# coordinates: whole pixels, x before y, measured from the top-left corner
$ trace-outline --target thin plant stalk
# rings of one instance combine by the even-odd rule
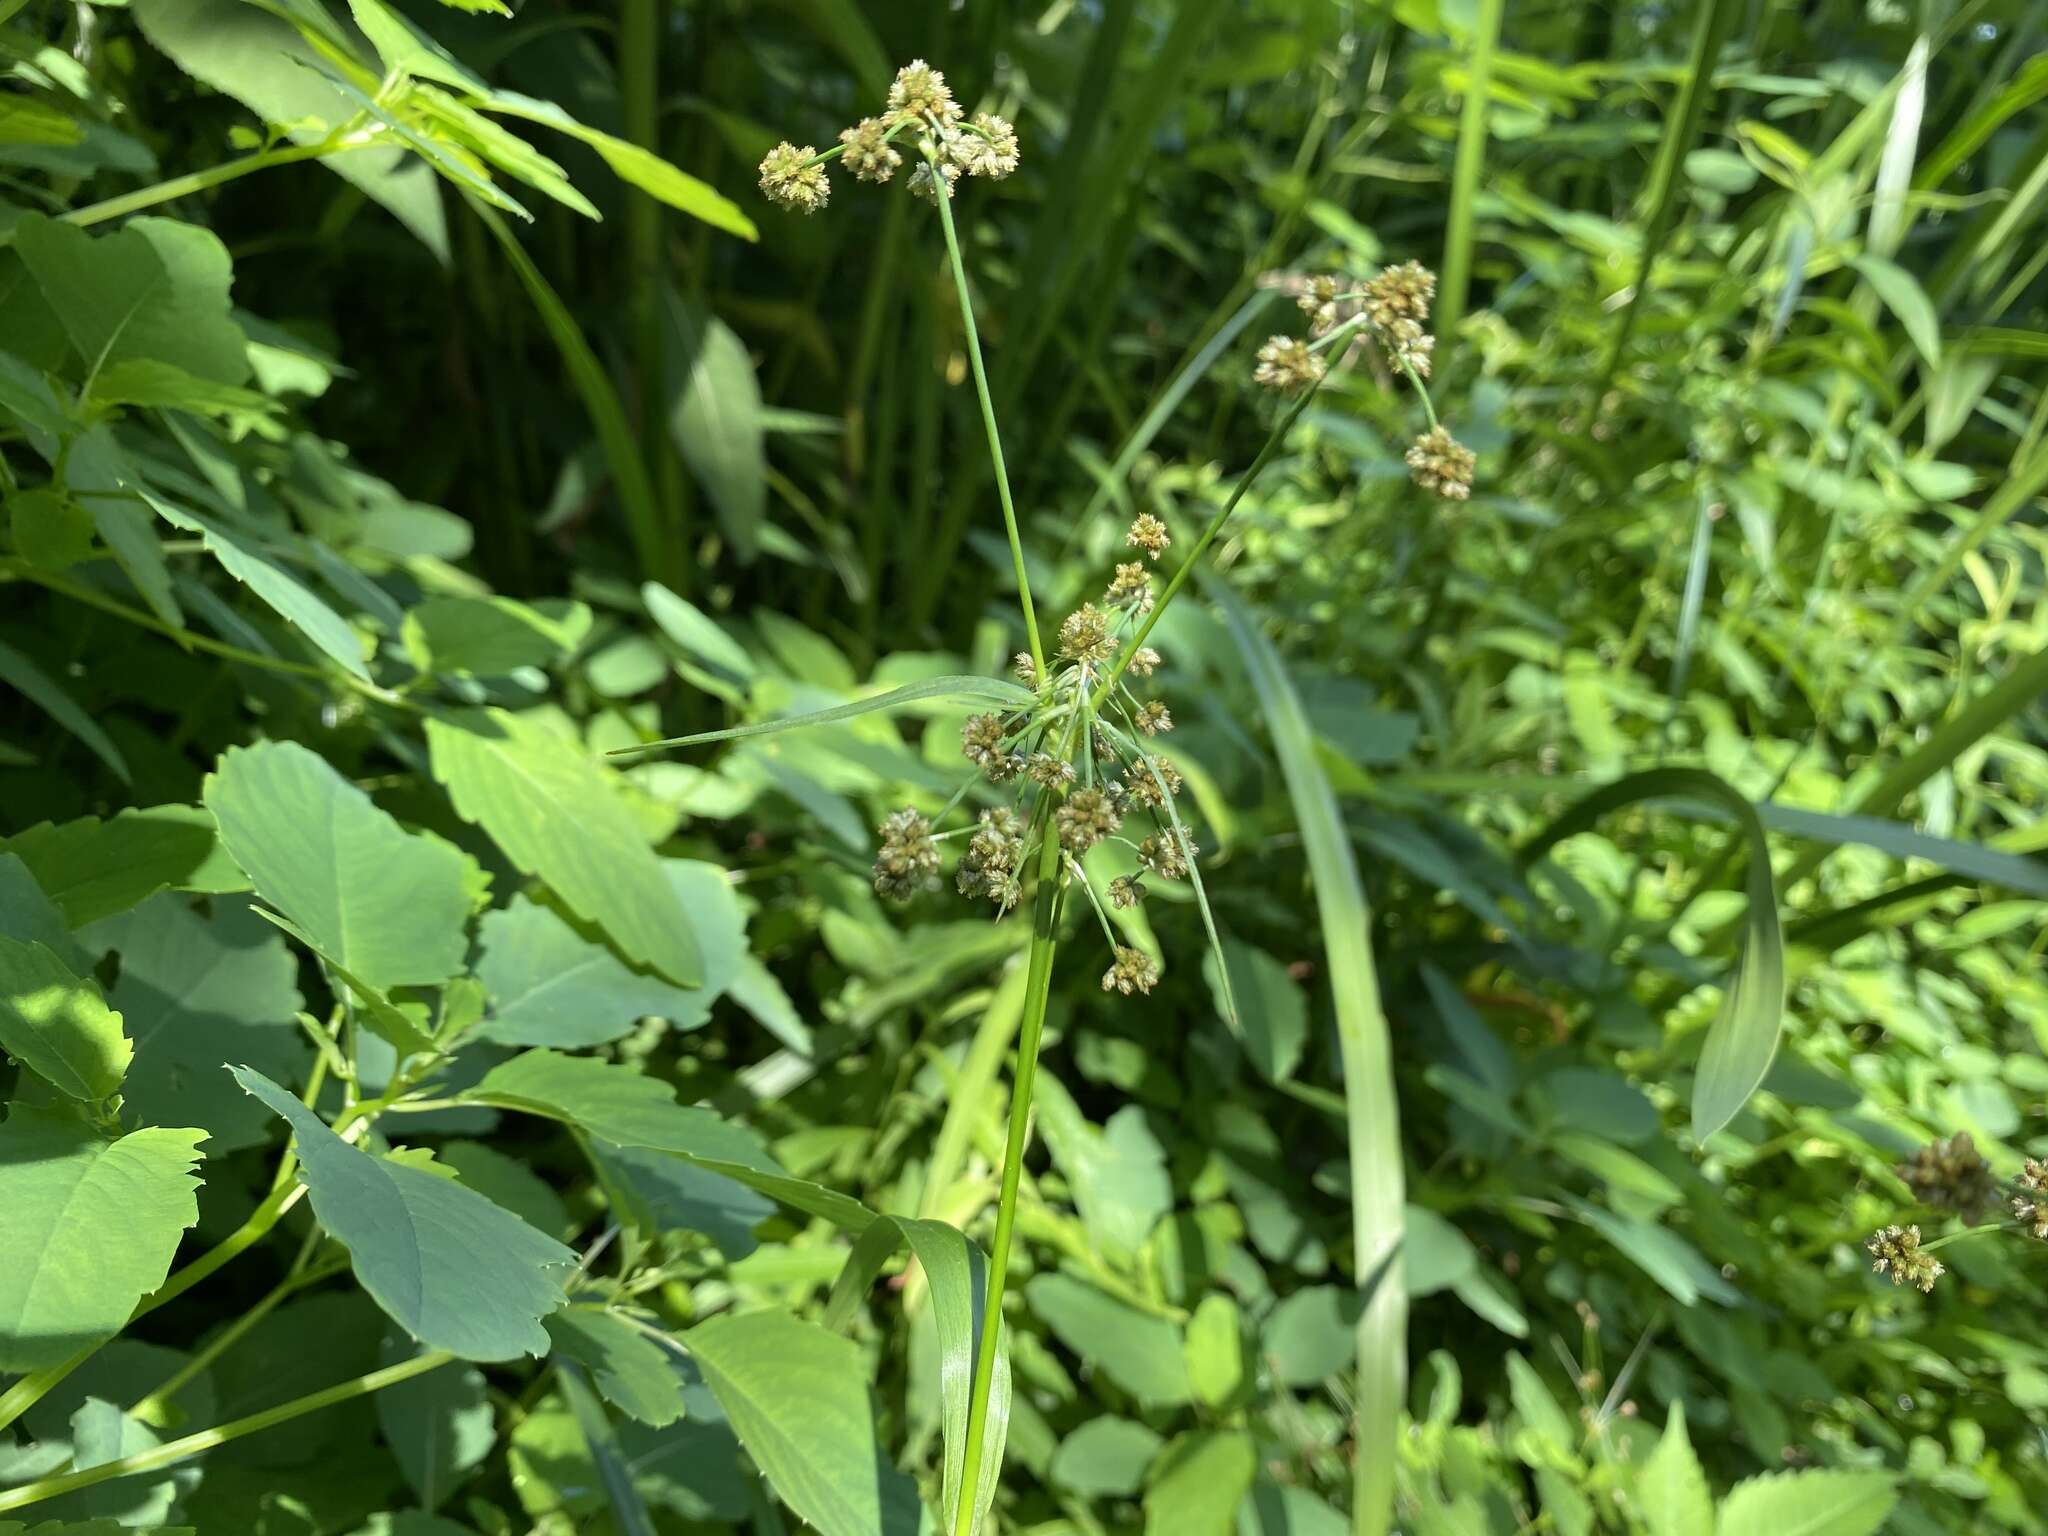
[[[943,177],[937,177],[935,165],[936,201],[962,317],[963,330],[988,443],[1020,597],[1020,603],[1029,649],[1036,669],[1043,675],[1045,662],[1014,505],[962,256]]]
[[[1032,1098],[1056,955],[1061,886],[1060,842],[1048,819],[1043,828],[1017,1065],[1013,1084],[994,1237],[992,1242],[981,1334],[976,1350],[958,1504],[954,1517],[954,1536],[972,1536],[993,1390],[994,1366],[1001,1335],[1001,1316],[1024,1157],[1029,1138]]]
[[[54,1475],[0,1491],[0,1511],[10,1511],[122,1477],[155,1471],[241,1438],[340,1403],[375,1392],[434,1370],[456,1358],[446,1351],[433,1351],[306,1395],[277,1406],[131,1455],[80,1471]]]
[[[1486,111],[1494,59],[1503,20],[1506,0],[1480,0],[1475,27],[1453,170],[1438,309],[1439,345],[1451,345],[1465,309],[1474,241],[1474,208],[1486,147]]]

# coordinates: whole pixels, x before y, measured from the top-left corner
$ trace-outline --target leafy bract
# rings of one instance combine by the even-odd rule
[[[118,1091],[133,1054],[120,1014],[107,1007],[94,980],[76,975],[43,943],[0,935],[0,1048],[60,1092],[76,1100],[96,1101]]]
[[[545,881],[573,912],[602,928],[623,954],[684,987],[702,984],[704,962],[690,919],[634,818],[616,793],[611,776],[573,742],[536,723],[499,709],[429,720],[426,727],[434,776],[447,788],[458,815],[484,828],[517,867]]]
[[[540,1320],[567,1302],[563,1285],[576,1260],[571,1251],[457,1181],[363,1151],[342,1139],[298,1099],[258,1072],[239,1066],[231,1069],[237,1083],[290,1123],[315,1215],[328,1232],[348,1249],[356,1278],[393,1320],[420,1343],[476,1361],[545,1355],[550,1339]]]
[[[141,1298],[163,1283],[183,1232],[197,1220],[195,1167],[203,1130],[148,1127],[112,1141],[63,1112],[16,1104],[0,1127],[0,1251],[9,1257],[0,1266],[0,1371],[25,1372],[54,1364],[120,1330]]]
[[[319,755],[293,742],[270,742],[226,752],[204,786],[204,801],[216,820],[222,842],[264,899],[278,908],[320,953],[374,989],[439,983],[461,968],[466,948],[465,928],[470,905],[463,855],[446,843],[409,833]]]
[[[681,1335],[741,1442],[779,1496],[822,1536],[868,1536],[916,1528],[915,1489],[889,1463],[877,1442],[860,1351],[852,1342],[781,1311],[760,1311],[715,1318]]]
[[[854,718],[866,714],[897,709],[913,703],[940,699],[990,704],[1008,708],[1027,707],[1035,698],[1028,690],[998,678],[964,675],[929,678],[843,705],[804,714],[652,742],[615,750],[612,756],[637,756],[672,748],[776,733]]]

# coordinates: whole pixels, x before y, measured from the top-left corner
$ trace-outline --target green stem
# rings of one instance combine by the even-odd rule
[[[972,1536],[1001,1326],[1001,1315],[1023,1163],[1029,1135],[1032,1098],[1056,952],[1061,863],[1060,843],[1049,821],[1043,827],[1025,995],[994,1235],[991,1249],[981,1334],[976,1351],[958,1503],[954,1517],[954,1536]]]
[[[1438,313],[1439,344],[1447,351],[1455,342],[1456,331],[1465,311],[1474,243],[1475,201],[1486,148],[1486,112],[1494,62],[1506,0],[1480,0],[1475,26],[1454,161]]]
[[[2018,1223],[2010,1221],[1998,1221],[1974,1226],[1945,1235],[1920,1245],[1919,1252],[1927,1253],[1964,1239],[1986,1233],[2017,1228]]]
[[[973,306],[950,206],[951,199],[934,163],[936,201],[963,320],[963,329],[990,451],[1015,572],[1029,648],[1038,674],[1044,676],[1045,664],[1011,490],[978,335]]]
[[[339,141],[329,138],[313,144],[282,146],[262,151],[67,212],[59,221],[87,227],[211,188],[264,169],[310,160],[366,146],[375,140]]]
[[[1197,567],[1201,559],[1247,492],[1279,449],[1286,436],[1328,376],[1316,380],[1282,416],[1251,465],[1247,468],[1223,506],[1214,514],[1183,562],[1166,584],[1152,608],[1090,696],[1089,711],[1097,713],[1173,599]],[[1354,320],[1332,333],[1332,357],[1342,357],[1340,337],[1362,328],[1363,320]]]
[[[114,1479],[157,1470],[225,1444],[332,1405],[372,1393],[420,1375],[455,1359],[446,1351],[433,1351],[239,1419],[85,1470],[47,1477],[0,1492],[0,1511],[13,1510]]]

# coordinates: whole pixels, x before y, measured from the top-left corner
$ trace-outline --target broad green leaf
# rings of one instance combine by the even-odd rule
[[[53,951],[41,943],[0,935],[0,1048],[68,1097],[92,1103],[118,1091],[133,1054],[120,1014],[107,1007],[94,980],[74,974]]]
[[[1677,1205],[1683,1200],[1683,1193],[1662,1173],[1636,1155],[1597,1136],[1571,1131],[1554,1133],[1549,1144],[1559,1156],[1598,1177],[1616,1191],[1635,1196],[1639,1200],[1658,1207]]]
[[[519,895],[508,907],[487,913],[478,927],[482,952],[476,971],[491,1000],[481,1036],[504,1044],[551,1046],[572,1049],[605,1043],[625,1035],[640,1017],[659,1016],[686,1027],[704,1022],[711,1000],[704,989],[685,989],[630,968],[606,944],[586,938],[552,909]]]
[[[1324,1285],[1302,1288],[1282,1299],[1265,1321],[1260,1346],[1276,1381],[1291,1386],[1313,1386],[1343,1371],[1354,1359],[1357,1324],[1363,1308],[1357,1296],[1335,1286]]]
[[[1391,1267],[1405,1228],[1404,1167],[1392,1065],[1392,1047],[1374,964],[1371,911],[1337,799],[1320,761],[1301,699],[1275,649],[1220,582],[1213,587],[1259,697],[1305,846],[1334,1006],[1344,1085],[1352,1219],[1353,1281],[1372,1294],[1356,1329],[1356,1433],[1361,1450],[1354,1458],[1353,1514],[1363,1528],[1377,1530],[1387,1526],[1393,1497],[1393,1451],[1405,1394],[1406,1292]]]
[[[1855,258],[1852,263],[1904,329],[1916,349],[1932,368],[1941,365],[1940,326],[1933,304],[1915,277],[1907,270],[1882,256],[1866,253]]]
[[[1772,1536],[1872,1536],[1883,1527],[1898,1499],[1892,1474],[1882,1470],[1812,1470],[1767,1474],[1738,1483],[1721,1504],[1716,1536],[1746,1536],[1767,1531]]]
[[[216,1156],[268,1140],[271,1118],[233,1085],[225,1067],[247,1062],[278,1081],[297,1082],[311,1064],[312,1048],[294,1021],[303,1001],[297,986],[298,963],[279,933],[240,901],[220,900],[204,918],[183,897],[162,893],[129,912],[96,925],[83,935],[94,948],[118,952],[120,970],[108,999],[121,1012],[134,1053],[122,1098],[144,1123],[198,1126],[207,1130],[209,1152]]]
[[[1139,1491],[1145,1473],[1166,1443],[1156,1431],[1136,1421],[1105,1414],[1089,1419],[1062,1440],[1051,1462],[1051,1479],[1057,1487],[1087,1497],[1131,1497]]]
[[[4,684],[30,700],[60,726],[83,743],[125,783],[130,781],[129,771],[122,754],[95,719],[37,665],[13,647],[0,642],[0,684]]]
[[[649,614],[665,635],[696,662],[729,675],[734,682],[747,685],[757,676],[758,668],[752,657],[703,611],[652,580],[642,585],[641,594]]]
[[[894,710],[918,702],[941,699],[990,704],[1009,709],[1028,707],[1036,697],[1027,690],[1001,679],[977,676],[949,676],[930,678],[847,704],[805,714],[652,742],[614,750],[610,756],[638,756],[671,748],[770,734],[840,721],[879,711]]]
[[[380,0],[349,0],[349,12],[378,55],[386,74],[440,82],[471,96],[485,95],[489,87],[422,30]]]
[[[1750,801],[1718,777],[1698,768],[1661,768],[1633,774],[1600,787],[1577,801],[1518,852],[1525,866],[1564,839],[1590,827],[1611,811],[1647,800],[1698,800],[1734,820],[1748,856],[1746,928],[1743,950],[1725,984],[1723,1004],[1707,1035],[1694,1081],[1691,1124],[1696,1138],[1703,1141],[1731,1121],[1766,1075],[1776,1051],[1782,1027],[1786,987],[1783,944],[1769,850],[1762,823]]]
[[[738,206],[695,177],[689,176],[648,150],[580,123],[555,103],[500,90],[485,97],[477,104],[486,110],[533,121],[578,138],[596,150],[615,174],[653,197],[708,224],[750,241],[757,239],[757,229]]]
[[[851,1342],[778,1310],[720,1316],[681,1335],[745,1449],[778,1495],[803,1520],[825,1536],[873,1536],[917,1527],[915,1488],[892,1466],[876,1439],[861,1351]]]
[[[203,378],[174,365],[154,358],[130,358],[105,366],[93,379],[85,397],[91,407],[124,407],[181,411],[218,418],[238,432],[254,428],[279,410],[275,402],[259,391]]]
[[[1098,1287],[1063,1273],[1040,1273],[1027,1284],[1026,1295],[1031,1307],[1062,1343],[1146,1407],[1163,1407],[1187,1403],[1193,1395],[1180,1328],[1165,1317],[1144,1311]]]
[[[409,656],[420,671],[491,677],[504,675],[523,667],[547,667],[580,644],[591,628],[591,612],[582,602],[528,604],[501,597],[444,596],[427,599],[407,612],[401,635]]]
[[[1055,1164],[1072,1185],[1072,1197],[1090,1237],[1105,1258],[1118,1265],[1132,1262],[1159,1219],[1171,1210],[1175,1199],[1164,1152],[1139,1105],[1123,1105],[1101,1129],[1086,1120],[1059,1078],[1042,1071],[1035,1096],[1041,1131]]]
[[[1654,1451],[1643,1463],[1636,1481],[1636,1494],[1651,1536],[1714,1536],[1714,1507],[1708,1485],[1688,1436],[1683,1403],[1674,1401],[1663,1433]]]
[[[215,893],[247,889],[246,879],[218,847],[214,819],[200,807],[168,805],[124,810],[107,820],[88,816],[60,824],[40,823],[0,842],[0,850],[18,856],[71,927],[77,928],[128,910],[164,887]]]
[[[446,1366],[383,1389],[375,1395],[376,1412],[386,1442],[410,1486],[425,1508],[432,1510],[448,1502],[460,1481],[488,1458],[497,1440],[495,1418],[482,1372],[471,1366]],[[383,1341],[382,1364],[398,1364],[418,1353],[417,1347],[396,1334]]]
[[[109,1142],[67,1114],[16,1104],[0,1127],[0,1252],[10,1256],[0,1267],[0,1371],[25,1372],[57,1363],[120,1330],[141,1298],[163,1284],[183,1232],[197,1220],[195,1167],[204,1131],[150,1127]]]
[[[1458,1285],[1478,1268],[1478,1254],[1468,1237],[1447,1218],[1425,1207],[1409,1204],[1404,1211],[1404,1234],[1401,1252],[1402,1283],[1412,1297],[1427,1295]]]
[[[0,851],[0,934],[24,943],[34,942],[46,947],[72,974],[83,975],[92,968],[92,959],[71,933],[61,913],[42,890],[27,866],[15,853]]]
[[[674,1354],[632,1324],[603,1308],[574,1304],[550,1315],[544,1322],[552,1340],[554,1357],[571,1359],[588,1370],[600,1395],[631,1417],[658,1429],[684,1417],[685,1406]]]
[[[295,1097],[249,1067],[232,1068],[237,1083],[290,1123],[315,1217],[348,1250],[357,1280],[399,1326],[422,1344],[473,1360],[504,1360],[547,1353],[550,1339],[540,1320],[567,1301],[562,1287],[576,1263],[574,1253],[455,1180],[366,1152],[346,1142]]]
[[[937,1220],[882,1217],[863,1232],[833,1288],[825,1319],[828,1329],[842,1325],[884,1262],[906,1244],[923,1270],[932,1302],[940,1359],[939,1398],[943,1425],[944,1465],[941,1505],[949,1529],[957,1530],[973,1384],[986,1311],[987,1257],[955,1227]],[[959,1536],[972,1536],[984,1527],[998,1485],[1011,1411],[1012,1383],[1006,1335],[999,1341],[991,1375],[990,1396],[971,1523]]]
[[[1223,1408],[1232,1401],[1248,1377],[1242,1316],[1235,1299],[1216,1291],[1204,1297],[1189,1320],[1185,1342],[1189,1374],[1197,1401],[1211,1408]]]
[[[68,490],[90,508],[96,529],[121,568],[155,614],[175,630],[184,628],[183,612],[173,593],[173,584],[154,515],[138,498],[145,488],[118,445],[108,424],[101,423],[69,439],[63,473]]]
[[[224,245],[208,230],[172,219],[140,216],[97,239],[80,228],[32,213],[23,215],[14,228],[14,244],[64,326],[90,380],[109,367],[132,358],[167,362],[201,379],[239,386],[248,376],[247,339],[230,316],[231,261]]]
[[[622,1036],[639,1017],[659,1016],[686,1030],[704,1023],[717,999],[741,981],[747,962],[744,913],[730,883],[717,865],[687,860],[662,860],[663,873],[693,919],[704,958],[704,985],[687,990],[629,967],[596,936],[586,936],[551,908],[519,896],[509,907],[487,914],[479,926],[483,953],[477,972],[490,997],[490,1012],[481,1034],[500,1043],[572,1048],[603,1043]]]
[[[614,1146],[672,1154],[858,1234],[877,1218],[856,1200],[818,1184],[790,1176],[774,1162],[750,1131],[722,1120],[710,1109],[679,1106],[670,1087],[625,1065],[534,1049],[494,1068],[462,1097],[469,1101],[560,1120]]]
[[[221,841],[264,899],[290,919],[320,953],[379,992],[397,985],[435,985],[462,969],[467,944],[465,930],[470,904],[464,856],[449,844],[408,832],[317,754],[293,742],[266,742],[253,747],[228,749],[205,782],[202,798],[218,824]]]
[[[1351,1529],[1348,1522],[1316,1494],[1297,1485],[1279,1483],[1262,1476],[1253,1484],[1249,1504],[1240,1510],[1239,1536],[1347,1536]],[[1416,1536],[1428,1536],[1432,1528],[1418,1524]]]
[[[1167,1449],[1144,1499],[1146,1536],[1229,1536],[1235,1530],[1238,1509],[1251,1489],[1259,1458],[1251,1435],[1241,1430],[1199,1430],[1180,1439]]]
[[[742,1259],[758,1247],[755,1229],[776,1211],[776,1203],[753,1188],[678,1155],[591,1141],[587,1149],[616,1219],[650,1237],[675,1230],[704,1234],[730,1262]],[[765,1149],[748,1148],[767,1162]]]
[[[345,620],[325,601],[248,536],[143,491],[144,500],[171,526],[200,535],[205,548],[232,575],[329,658],[363,681],[370,681],[361,641]]]
[[[623,954],[685,987],[704,982],[704,961],[692,923],[630,810],[615,790],[612,776],[573,742],[532,721],[497,709],[428,719],[426,730],[434,776],[447,788],[458,815],[487,831],[516,867],[544,881],[574,913],[601,927]]]
[[[670,291],[665,292],[667,425],[676,447],[704,489],[740,559],[751,559],[758,548],[761,524],[766,514],[767,473],[759,384],[745,346],[727,324]]]
[[[279,125],[293,143],[316,143],[355,118],[358,109],[324,74],[304,66],[319,56],[297,28],[264,9],[234,0],[132,0],[130,9],[147,40],[192,77],[242,103],[267,124]],[[449,250],[447,227],[437,179],[432,169],[398,147],[357,148],[323,158],[322,163],[390,211],[443,261]]]
[[[657,1536],[650,1507],[641,1492],[630,1461],[612,1421],[578,1363],[565,1360],[556,1363],[556,1375],[562,1397],[569,1406],[620,1536]]]

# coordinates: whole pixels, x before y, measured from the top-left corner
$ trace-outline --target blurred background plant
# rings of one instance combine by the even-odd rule
[[[803,219],[759,199],[754,169],[778,138],[828,145],[918,55],[1025,141],[1016,175],[962,192],[965,253],[1041,612],[1089,598],[1136,514],[1197,530],[1275,419],[1251,361],[1310,276],[1418,259],[1441,273],[1432,389],[1479,460],[1468,502],[1419,492],[1402,456],[1423,425],[1412,393],[1369,351],[1324,386],[1214,553],[1221,576],[1161,624],[1162,675],[1241,1026],[1228,1028],[1193,904],[1166,890],[1116,921],[1176,958],[1149,999],[1106,999],[1084,969],[1053,1000],[1007,1312],[1014,1381],[1001,1529],[1315,1536],[1351,1527],[1359,1397],[1399,1380],[1400,1336],[1360,1335],[1341,1038],[1384,1025],[1397,1086],[1407,1372],[1391,1518],[1405,1532],[1935,1532],[2048,1530],[2048,1248],[2023,1227],[1951,1244],[1929,1293],[1871,1272],[1871,1233],[1910,1222],[1932,1241],[1973,1221],[1901,1174],[1926,1143],[1963,1131],[2001,1182],[2048,1150],[2048,719],[2048,389],[2048,14],[2031,2],[1620,5],[711,0],[400,7],[441,49],[370,30],[382,106],[442,157],[220,171],[317,136],[279,16],[351,32],[314,0],[132,0],[128,6],[1,4],[0,218],[63,213],[190,173],[188,194],[149,211],[205,224],[232,253],[235,313],[266,359],[230,438],[353,634],[431,657],[422,600],[506,592],[574,621],[440,686],[534,716],[595,753],[1003,666],[1022,638],[949,266],[928,207],[849,194]],[[881,816],[951,792],[964,704],[627,768],[613,790],[664,854],[723,867],[746,915],[746,955],[717,1004],[602,1046],[757,1130],[791,1173],[988,1237],[1028,932],[946,904],[885,913],[866,877]],[[195,801],[220,751],[260,736],[308,742],[404,820],[462,844],[520,888],[438,791],[414,726],[232,584],[179,567],[175,588],[208,655],[92,603],[144,606],[89,531],[44,543],[33,407],[11,394],[2,834],[40,880],[54,823]],[[479,1531],[776,1528],[701,1389],[681,1430],[628,1429],[628,1488],[576,1432],[573,1392],[496,1372],[468,1398],[423,1406],[467,1449],[424,1470],[390,1415],[216,1453],[145,1512],[207,1529],[432,1531],[413,1504]],[[846,1254],[828,1222],[717,1201],[676,1215],[659,1308],[676,1325],[765,1301],[815,1315]],[[1781,904],[1788,1026],[1761,1093],[1702,1143],[1691,1134],[1694,1067],[1738,939]],[[664,183],[617,145],[544,135],[600,223],[548,202],[419,104],[459,69],[657,153],[705,186]],[[933,1312],[913,1271],[858,1323],[888,1457],[936,1487],[941,1415]],[[599,1231],[607,1198],[558,1136],[421,1119],[450,1164],[508,1151],[556,1187],[504,1176],[558,1233]],[[1551,846],[1555,819],[1594,786],[1650,770],[1708,769],[1739,803],[1670,777]],[[138,1381],[264,1288],[146,1322]],[[196,1378],[225,1405],[266,1403],[262,1340]],[[275,1324],[375,1337],[350,1298],[309,1294]],[[21,259],[0,250],[0,348],[30,354]]]

